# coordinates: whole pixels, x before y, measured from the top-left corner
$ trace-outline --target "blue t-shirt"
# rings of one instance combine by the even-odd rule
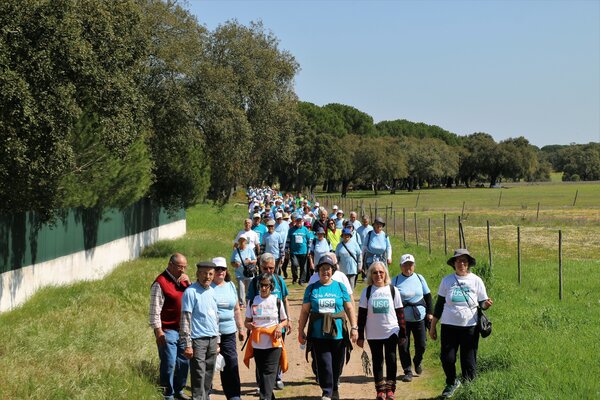
[[[255,260],[256,258],[254,250],[249,245],[243,250],[239,249],[233,249],[230,261],[240,263],[240,267],[236,268],[235,273],[236,277],[241,278],[243,277],[243,269],[242,260],[244,263],[246,259]],[[239,257],[241,253],[241,258]]]
[[[261,243],[264,247],[264,252],[270,253],[277,259],[281,258],[285,243],[283,236],[275,230],[272,234],[267,232],[263,235]]]
[[[224,282],[224,284],[219,286],[214,283],[210,285],[214,289],[217,302],[219,321],[219,332],[222,334],[228,334],[235,333],[237,330],[234,312],[235,305],[237,304],[237,292],[233,282]]]
[[[263,235],[268,231],[267,227],[261,223],[256,226],[252,226],[252,228],[251,229],[257,233],[259,238],[259,244],[260,242],[261,244]]]
[[[373,228],[371,225],[367,225],[367,227],[366,227],[361,224],[361,226],[357,228],[356,227],[356,231],[361,237],[361,242],[364,243],[366,239],[367,233],[373,230]]]
[[[414,307],[406,303],[416,303],[422,300],[424,295],[431,293],[425,280],[421,275],[414,273],[411,276],[407,277],[401,273],[392,279],[392,284],[397,287],[401,295],[402,302],[404,306],[404,315],[406,321],[413,322],[422,320],[426,315],[426,308],[421,305],[416,306],[420,317],[416,319]]]
[[[303,304],[310,303],[310,312],[329,313],[336,314],[344,309],[343,304],[350,301],[350,296],[345,286],[339,282],[333,281],[328,285],[323,285],[319,280],[306,288],[303,300]],[[324,335],[322,331],[323,319],[317,319],[313,324],[312,331],[307,333],[311,338],[324,339],[342,339],[342,319],[336,319],[335,321],[337,328],[337,336]]]
[[[309,231],[303,226],[299,228],[295,226],[289,229],[288,237],[290,242],[290,254],[307,254],[309,237]]]
[[[336,229],[342,229],[345,219],[343,218],[335,218],[334,220],[336,225]]]
[[[320,240],[316,239],[312,244],[311,249],[311,253],[313,254],[314,260],[314,266],[318,265],[320,258],[326,253],[331,252],[331,247],[327,240],[325,239]]]
[[[212,287],[205,288],[201,286],[197,281],[185,290],[182,300],[182,312],[191,312],[191,338],[193,339],[219,336],[218,312],[217,299],[215,291]]]
[[[391,245],[388,237],[386,233],[382,231],[378,234],[373,231],[369,232],[371,233],[367,233],[365,240],[363,242],[362,248],[363,252],[365,252],[368,265],[375,261],[381,261],[386,262],[388,258],[391,258]]]
[[[337,246],[335,251],[340,271],[348,275],[356,275],[358,272],[358,262],[361,256],[361,250],[356,241],[351,239],[346,243],[340,242]],[[343,247],[345,243],[346,247]]]

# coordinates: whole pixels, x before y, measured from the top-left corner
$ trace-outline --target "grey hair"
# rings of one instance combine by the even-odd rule
[[[263,263],[272,262],[270,261],[275,262],[275,258],[273,254],[266,252],[267,253],[263,253],[260,257],[260,262],[261,266]]]

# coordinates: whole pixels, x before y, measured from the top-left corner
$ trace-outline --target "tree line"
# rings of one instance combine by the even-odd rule
[[[58,209],[70,207],[124,207],[146,196],[168,209],[186,208],[205,198],[224,204],[238,186],[278,183],[285,190],[311,190],[322,184],[329,191],[365,186],[378,190],[475,184],[485,179],[492,185],[501,179],[528,180],[548,179],[551,168],[565,171],[569,178],[598,179],[598,167],[590,167],[588,162],[598,156],[597,145],[573,146],[553,151],[535,148],[523,136],[498,143],[485,132],[462,137],[435,126],[402,120],[375,123],[370,115],[344,104],[316,105],[298,100],[294,90],[294,78],[301,68],[291,53],[280,48],[278,38],[258,21],[245,26],[232,19],[210,31],[176,1],[142,0],[109,1],[81,0],[5,0],[0,7],[0,212],[37,211],[44,218],[52,218]]]

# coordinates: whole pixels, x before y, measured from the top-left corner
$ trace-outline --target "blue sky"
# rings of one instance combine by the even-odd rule
[[[296,79],[296,92],[301,100],[321,105],[334,102],[353,106],[371,115],[375,121],[402,119],[436,125],[460,135],[482,132],[489,133],[498,141],[511,137],[524,136],[534,145],[600,142],[600,0],[565,1],[451,1],[302,1],[284,0],[276,1],[190,0],[186,7],[210,30],[227,20],[235,19],[244,24],[259,20],[280,39],[280,47],[293,54],[302,68]]]

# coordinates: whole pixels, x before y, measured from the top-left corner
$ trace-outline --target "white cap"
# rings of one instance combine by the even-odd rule
[[[338,206],[337,205],[333,205],[332,209],[335,210],[339,209],[338,208]]]
[[[282,213],[278,212],[275,214],[275,219],[283,218],[282,217]]]
[[[217,267],[220,267],[227,268],[227,263],[225,258],[223,257],[216,257],[211,260]]]
[[[409,254],[405,254],[401,256],[400,265],[405,264],[403,263],[410,262],[415,263],[415,260],[413,255]]]
[[[314,205],[315,207],[319,207],[320,206],[319,202],[315,202]]]
[[[261,215],[258,213],[254,213],[253,215],[253,219],[256,218],[261,218]]]

